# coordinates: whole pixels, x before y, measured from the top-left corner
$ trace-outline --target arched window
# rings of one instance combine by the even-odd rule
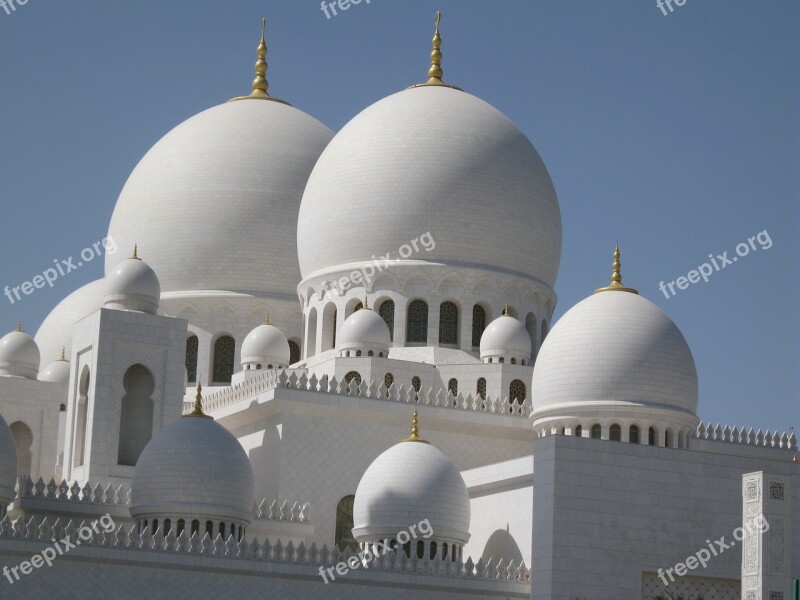
[[[357,385],[360,385],[362,380],[360,373],[356,371],[349,371],[345,376],[345,381],[348,385],[354,378]]]
[[[313,356],[316,352],[316,341],[317,319],[317,312],[316,308],[312,308],[309,312],[306,324],[306,341],[305,345],[306,355],[307,358]]]
[[[378,312],[379,316],[385,321],[389,329],[390,335],[390,340],[393,340],[394,328],[395,302],[389,299],[381,303]]]
[[[418,398],[419,392],[421,388],[421,381],[419,377],[415,376],[412,379],[412,386],[416,393],[416,398]]]
[[[429,558],[432,559],[436,557],[437,545],[438,544],[434,541],[430,542],[430,547]]]
[[[32,455],[31,448],[33,444],[33,435],[31,430],[24,422],[18,421],[11,424],[10,428],[15,444],[17,455],[17,476],[31,475],[31,471]]]
[[[188,383],[196,383],[197,375],[198,356],[199,344],[198,337],[195,335],[190,335],[186,341],[186,354],[185,363],[187,374]]]
[[[581,425],[577,425],[575,428],[575,436],[578,437],[582,437],[582,427]]]
[[[621,426],[617,424],[612,424],[609,431],[609,439],[612,441],[621,441]]]
[[[486,378],[479,378],[477,381],[476,390],[477,394],[481,397],[482,401],[486,399],[487,389]]]
[[[427,343],[428,315],[428,304],[422,300],[414,300],[408,305],[407,320],[407,342],[412,343]]]
[[[66,412],[66,404],[62,403],[61,403],[59,407],[59,411],[62,412]]]
[[[320,351],[323,352],[335,347],[336,341],[336,330],[337,326],[338,310],[336,306],[333,302],[328,302],[325,306],[321,313],[322,320],[320,338]]]
[[[532,357],[536,355],[537,349],[537,324],[536,315],[532,312],[527,314],[525,322],[525,326],[531,341],[531,353]]]
[[[213,524],[211,520],[207,520],[206,525],[206,534],[210,536],[211,537],[213,537]]]
[[[336,340],[338,321],[338,309],[334,311],[332,321],[332,329],[333,327],[332,336],[332,343],[330,347],[335,348],[336,344]]]
[[[455,303],[448,301],[441,303],[440,308],[439,337],[439,344],[449,344],[453,345],[458,344],[458,309]]]
[[[88,368],[85,366],[80,379],[76,416],[75,435],[74,440],[73,468],[84,465],[86,448],[85,444],[87,435],[88,421],[88,393],[90,386],[90,373]]]
[[[171,529],[171,521],[170,519],[166,519],[165,518],[163,528],[164,526],[163,532],[162,532],[164,536],[166,536],[170,533]]]
[[[154,410],[152,396],[155,389],[155,381],[149,370],[141,364],[137,364],[130,367],[126,372],[123,378],[123,386],[125,393],[122,399],[119,431],[118,460],[119,465],[135,466],[142,451],[152,437],[153,417]]]
[[[657,444],[657,435],[656,431],[654,427],[650,427],[648,433],[648,444],[651,446],[656,446]]]
[[[486,326],[486,314],[485,309],[476,303],[473,307],[472,320],[472,347],[479,347],[482,334]]]
[[[159,526],[158,528],[159,523],[158,519],[154,519],[152,523],[152,534],[154,535],[158,532]]]
[[[635,425],[631,425],[629,431],[629,443],[633,443],[637,444],[640,443],[640,432],[639,427]]]
[[[219,536],[220,534],[224,540],[225,538],[226,530],[226,526],[224,522],[220,522],[219,527]]]
[[[389,398],[391,386],[393,385],[394,378],[392,374],[387,372],[384,378],[384,385],[386,389],[387,398],[388,396]]]
[[[548,333],[548,325],[546,321],[547,320],[543,320],[541,326],[541,343],[544,343],[546,337]]]
[[[213,383],[224,384],[230,384],[234,369],[235,342],[232,336],[224,335],[217,339],[214,345],[213,374]]]
[[[340,499],[337,505],[336,516],[335,545],[339,547],[340,551],[344,552],[346,548],[350,548],[354,552],[358,550],[358,545],[353,535],[352,530],[354,525],[353,516],[353,506],[355,495],[349,495]]]
[[[296,341],[292,340],[288,340],[290,351],[290,358],[289,363],[294,364],[300,361],[301,359],[300,347]]]
[[[448,382],[448,390],[454,397],[458,395],[458,380],[454,378],[451,378]]]
[[[672,431],[668,428],[665,432],[665,439],[664,446],[668,448],[672,447],[673,445],[673,438]]]
[[[422,540],[418,540],[417,545],[417,558],[422,559],[424,558],[424,543]]]
[[[193,535],[197,533],[199,536],[199,520],[196,519],[191,521],[191,530],[190,535]]]
[[[597,424],[596,424],[592,426],[591,431],[591,437],[594,439],[601,439],[602,437],[602,429],[601,425]]]
[[[184,532],[185,528],[185,520],[180,518],[177,522],[176,536],[179,536]]]
[[[516,402],[521,404],[525,401],[526,397],[526,388],[525,383],[518,379],[516,379],[511,382],[509,389],[509,398],[512,402]]]

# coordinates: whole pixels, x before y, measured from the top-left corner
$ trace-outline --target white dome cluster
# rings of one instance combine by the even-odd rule
[[[104,307],[112,309],[133,311],[156,314],[160,303],[161,289],[159,279],[154,271],[149,265],[139,258],[136,246],[134,246],[134,254],[129,258],[120,262],[106,273],[106,295],[104,301]]]
[[[182,518],[188,529],[192,520],[200,521],[200,537],[204,534],[207,521],[213,525],[213,538],[222,526],[227,538],[232,526],[246,527],[251,522],[255,489],[253,471],[247,455],[237,439],[221,425],[202,413],[200,406],[200,389],[194,413],[178,419],[165,427],[148,443],[137,461],[131,488],[131,517],[143,524],[159,518],[162,529],[167,518],[174,528]]]
[[[38,374],[41,360],[40,352],[37,344],[33,338],[21,330],[21,324],[18,324],[17,330],[11,332],[0,338],[0,376],[20,377],[30,379],[36,379]]]
[[[2,415],[0,415],[0,519],[4,517],[6,508],[14,499],[16,495],[15,491],[17,474],[17,455],[15,442],[11,430]]]
[[[367,306],[363,306],[361,309],[357,310],[345,320],[337,337],[337,348],[342,356],[388,356],[391,340],[389,328],[384,320],[380,316]]]
[[[286,368],[290,361],[290,348],[287,338],[279,328],[267,322],[253,329],[247,336],[242,345],[241,352],[241,360],[242,368],[246,370],[257,369]]]
[[[508,314],[506,309],[503,314],[489,324],[482,334],[480,341],[480,357],[483,362],[502,362],[526,365],[530,362],[531,354],[531,338],[527,330],[521,322]]]
[[[365,544],[395,539],[399,532],[406,531],[412,526],[427,520],[433,532],[429,541],[454,545],[459,549],[468,541],[471,509],[466,485],[459,471],[448,457],[434,446],[418,437],[416,425],[417,414],[415,411],[411,437],[385,451],[374,460],[362,477],[355,494],[353,535],[360,544]]]

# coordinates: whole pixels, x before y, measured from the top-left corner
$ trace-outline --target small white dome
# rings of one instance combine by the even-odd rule
[[[374,460],[362,477],[355,494],[353,535],[359,543],[395,538],[399,532],[407,531],[410,526],[428,520],[433,531],[432,540],[464,545],[468,541],[471,513],[470,502],[466,485],[459,471],[446,455],[429,443],[404,441],[388,449]]]
[[[133,257],[119,263],[107,272],[106,279],[106,293],[104,304],[106,308],[144,312],[155,314],[159,307],[161,290],[158,277],[150,266],[138,257],[135,249]]]
[[[66,350],[66,354],[71,356],[71,346],[74,324],[85,317],[102,307],[106,291],[106,284],[104,279],[100,279],[87,284],[73,292],[59,303],[44,320],[36,334],[35,339],[40,349],[43,360],[39,368],[44,369],[59,352],[63,346]]]
[[[7,506],[16,496],[15,492],[17,473],[17,455],[15,441],[8,425],[2,415],[0,415],[0,506]]]
[[[268,368],[271,363],[275,368],[288,366],[290,361],[290,349],[287,338],[279,328],[269,324],[262,324],[252,330],[243,341],[241,349],[241,366],[262,364],[262,368]]]
[[[569,415],[578,410],[598,410],[600,406],[612,407],[616,410],[646,406],[680,412],[690,418],[695,417],[698,399],[698,385],[695,364],[687,342],[676,325],[653,303],[635,293],[616,291],[605,291],[588,297],[569,310],[553,327],[539,351],[533,374],[533,420],[561,412]]]
[[[531,356],[531,338],[524,325],[517,319],[507,314],[503,314],[488,325],[481,336],[480,345],[480,359],[499,357],[503,357],[508,363],[512,357],[520,364],[522,360],[529,361]]]
[[[41,358],[38,346],[32,337],[18,328],[18,329],[7,334],[0,339],[0,375],[22,377],[30,379],[36,379],[39,369]]]
[[[337,350],[344,351],[352,349],[380,352],[388,352],[391,342],[390,331],[385,321],[375,312],[368,308],[361,308],[346,319],[337,335]]]
[[[208,519],[219,521],[233,521],[245,525],[250,523],[255,492],[253,471],[247,455],[237,439],[221,425],[208,417],[184,416],[164,427],[147,445],[139,457],[132,480],[130,513],[133,519],[167,518]]]
[[[70,373],[70,362],[66,360],[63,352],[59,358],[48,365],[39,375],[39,380],[42,381],[64,384],[69,383]]]

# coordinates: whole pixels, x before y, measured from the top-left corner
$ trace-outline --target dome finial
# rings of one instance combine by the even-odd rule
[[[508,303],[505,303],[504,310],[503,308],[502,315],[505,316],[510,316],[509,308]]]
[[[202,387],[200,383],[198,383],[197,390],[193,411],[183,416],[186,417],[201,417],[209,419],[214,419],[210,416],[203,413],[202,406]],[[198,372],[198,379],[200,378]]]
[[[441,19],[441,12],[437,10],[435,20],[435,32],[432,40],[433,48],[430,55],[431,63],[428,72],[428,80],[424,83],[414,85],[409,87],[440,86],[460,90],[458,87],[444,83],[442,80],[443,72],[441,65],[442,54],[440,49],[441,45],[441,37],[439,31],[439,26]]]
[[[65,347],[61,346],[60,352],[59,356],[57,360],[61,362],[66,362],[65,351]]]
[[[364,310],[365,309],[369,309],[368,300],[368,296],[365,294],[363,305]]]
[[[135,244],[134,247],[132,255],[129,257],[130,259],[141,260],[138,255],[138,244]]]
[[[24,331],[22,329],[22,321],[18,319],[17,324],[16,331],[20,332]]]
[[[419,436],[418,421],[418,413],[415,407],[412,418],[412,424],[411,435],[407,438],[403,439],[402,442],[419,442],[428,444],[431,443]]]
[[[621,275],[620,251],[617,244],[614,251],[614,259],[612,267],[612,275],[611,282],[607,287],[599,288],[594,293],[609,291],[620,291],[638,294],[637,290],[623,286]]]
[[[264,325],[270,325],[270,316],[269,312],[266,312],[265,315]]]
[[[256,75],[252,83],[252,92],[247,96],[233,98],[228,102],[240,100],[251,99],[269,100],[287,104],[288,102],[272,97],[268,93],[269,84],[266,78],[268,67],[266,60],[267,48],[265,41],[266,18],[262,16],[261,38],[257,50],[258,57],[255,65]]]

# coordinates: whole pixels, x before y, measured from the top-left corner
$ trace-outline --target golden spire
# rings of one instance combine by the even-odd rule
[[[20,332],[24,331],[22,329],[22,321],[18,319],[17,324],[16,331]]]
[[[67,361],[66,360],[65,355],[65,347],[63,346],[61,346],[60,352],[59,356],[57,360],[63,362]]]
[[[506,303],[502,312],[503,317],[504,316],[508,316],[510,315],[509,311],[509,307],[507,303]]]
[[[129,257],[130,259],[141,260],[138,255],[138,245],[136,244],[135,243],[132,255]]]
[[[431,65],[428,71],[428,79],[425,83],[417,84],[409,87],[413,88],[427,86],[440,86],[460,90],[458,87],[444,83],[442,80],[443,72],[441,65],[442,54],[440,49],[441,45],[441,37],[439,31],[439,26],[441,19],[441,12],[437,10],[435,20],[435,32],[432,40],[433,48],[430,55]]]
[[[428,444],[431,443],[419,436],[418,421],[418,413],[416,408],[413,413],[412,420],[412,426],[411,435],[407,438],[403,439],[402,442],[419,442]]]
[[[368,300],[368,296],[365,294],[363,305],[364,310],[365,309],[369,309]]]
[[[266,60],[267,48],[265,41],[265,37],[266,19],[262,17],[261,39],[257,49],[258,58],[255,64],[256,76],[252,83],[252,91],[249,95],[232,98],[229,102],[248,99],[267,100],[283,103],[288,105],[289,103],[279,99],[272,97],[268,94],[268,82],[266,78],[268,67]]]
[[[614,251],[614,261],[612,267],[613,268],[611,282],[608,286],[596,289],[594,293],[609,291],[617,291],[628,292],[638,294],[637,290],[623,286],[621,275],[620,252],[617,244]]]
[[[270,325],[270,316],[269,312],[266,312],[265,315],[264,325]]]
[[[209,419],[213,419],[214,418],[203,413],[202,406],[202,386],[198,382],[197,391],[193,411],[183,416],[186,417],[201,417]],[[198,377],[199,380],[199,374]]]

